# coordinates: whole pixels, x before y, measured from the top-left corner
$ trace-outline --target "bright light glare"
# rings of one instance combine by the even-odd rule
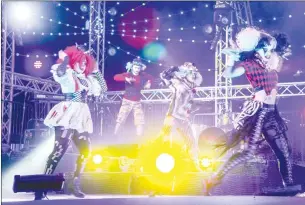
[[[18,21],[19,23],[24,22],[28,22],[30,20],[31,14],[33,11],[29,3],[25,2],[14,2],[14,6],[11,5],[10,8],[10,12],[9,14],[10,16],[11,14],[15,21]]]
[[[8,2],[7,7],[5,14],[7,17],[9,26],[13,28],[14,29],[24,29],[27,27],[29,27],[37,29],[43,27],[44,27],[44,21],[41,17],[43,12],[42,8],[41,3],[37,2],[17,1],[13,1],[15,2]]]
[[[211,164],[211,160],[207,158],[203,158],[201,161],[201,165],[204,167],[209,167]]]
[[[94,155],[93,158],[93,162],[96,164],[100,164],[103,160],[102,156],[98,154],[96,155]]]
[[[47,159],[49,155],[52,151],[54,144],[54,135],[49,137],[39,145],[33,150],[25,157],[21,160],[12,166],[6,173],[2,173],[3,175],[2,182],[2,186],[3,196],[6,197],[15,196],[12,189],[13,185],[14,177],[14,175],[25,175],[42,174],[44,171],[46,165]]]
[[[160,172],[164,173],[168,173],[174,168],[175,164],[175,159],[170,155],[166,153],[162,153],[164,154],[159,155],[156,160],[156,166]]]

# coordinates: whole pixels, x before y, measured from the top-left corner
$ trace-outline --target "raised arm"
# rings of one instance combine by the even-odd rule
[[[108,90],[108,87],[106,82],[103,76],[98,68],[98,64],[96,62],[96,66],[93,72],[92,73],[92,74],[97,80],[98,81],[101,88],[101,92],[104,93]]]
[[[126,78],[128,77],[128,73],[120,73],[122,74],[117,74],[114,76],[114,80],[118,82],[125,82]]]
[[[227,48],[228,49],[224,49],[223,52],[224,54],[228,55],[228,59],[226,63],[226,67],[223,73],[223,77],[228,78],[233,78],[238,77],[244,74],[245,73],[245,69],[243,68],[242,64],[235,66],[235,63],[240,60],[240,53],[239,51],[235,49],[231,49]]]
[[[64,63],[61,64],[55,64],[51,67],[51,71],[50,71],[53,75],[54,80],[60,84],[61,88],[63,93],[71,93],[75,92],[75,81],[73,77],[73,70],[68,68],[67,70],[67,65]]]
[[[160,73],[160,77],[165,85],[168,86],[170,86],[172,84],[171,79],[173,79],[175,75],[174,76],[174,72],[178,71],[180,69],[177,67],[172,67],[174,68],[170,68],[166,70],[164,70],[164,71]]]

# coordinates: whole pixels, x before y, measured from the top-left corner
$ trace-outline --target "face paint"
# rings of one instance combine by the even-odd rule
[[[81,74],[84,73],[84,72],[86,69],[87,62],[85,58],[84,60],[81,61],[81,63],[77,63],[74,65],[74,69],[77,73]]]
[[[269,44],[266,43],[261,49],[257,50],[257,52],[262,60],[265,62],[269,60],[267,59],[270,59],[272,52],[274,52],[274,51],[276,47],[276,41],[271,40],[273,41],[269,42],[271,43]]]
[[[133,65],[132,68],[132,74],[135,75],[139,75],[140,71],[141,71],[141,67],[138,65]]]

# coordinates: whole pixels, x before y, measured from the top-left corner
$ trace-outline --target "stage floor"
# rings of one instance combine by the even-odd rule
[[[171,204],[180,205],[247,205],[285,205],[289,204],[300,205],[305,204],[305,195],[303,194],[299,195],[299,197],[282,197],[260,196],[158,196],[154,197],[142,196],[120,195],[86,195],[86,199],[78,199],[71,195],[48,195],[49,200],[46,199],[41,201],[33,201],[33,194],[17,194],[12,198],[2,198],[2,205],[37,205],[41,204],[72,205],[102,205],[100,204],[109,205],[157,205],[173,205]]]

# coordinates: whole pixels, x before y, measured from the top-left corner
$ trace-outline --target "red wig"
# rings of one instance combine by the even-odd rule
[[[69,59],[69,65],[74,71],[74,67],[76,63],[79,63],[81,66],[81,62],[84,60],[86,60],[86,67],[84,73],[87,76],[92,73],[92,72],[94,69],[96,63],[94,58],[91,56],[85,53],[81,50],[79,49],[75,46],[68,46],[70,47],[65,47],[67,48],[63,51],[68,55]],[[59,63],[63,62],[63,60],[58,58],[57,63]]]

